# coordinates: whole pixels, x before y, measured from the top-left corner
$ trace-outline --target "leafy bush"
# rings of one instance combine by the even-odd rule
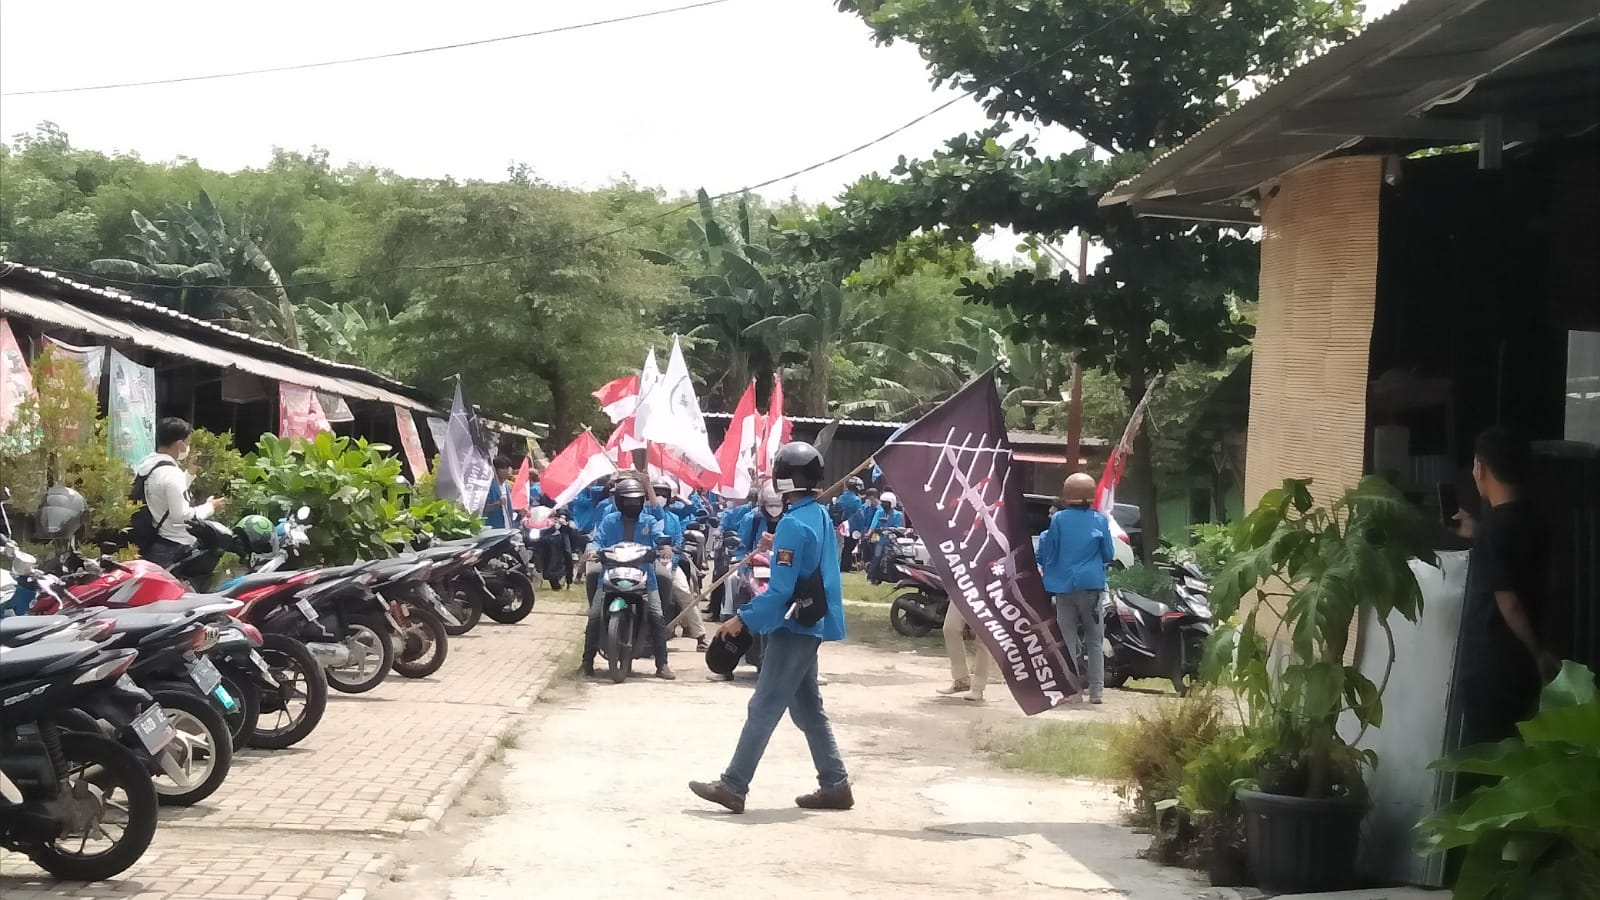
[[[1362,766],[1377,764],[1375,753],[1355,750],[1361,735],[1346,743],[1336,728],[1347,710],[1363,729],[1383,723],[1382,686],[1343,661],[1355,617],[1369,609],[1388,637],[1390,669],[1395,647],[1387,622],[1393,611],[1414,622],[1421,611],[1421,591],[1409,566],[1410,558],[1433,559],[1431,549],[1407,538],[1422,532],[1415,527],[1417,512],[1398,491],[1378,477],[1368,477],[1328,507],[1314,507],[1308,480],[1286,479],[1282,488],[1267,492],[1256,509],[1234,527],[1232,540],[1239,552],[1212,584],[1211,600],[1219,620],[1233,620],[1246,596],[1256,600],[1241,622],[1220,628],[1207,648],[1207,674],[1221,673],[1246,703],[1261,765],[1257,777],[1261,791],[1314,798],[1364,795]],[[1275,677],[1268,666],[1269,640],[1286,636],[1287,664]],[[1256,623],[1262,610],[1278,620],[1271,638],[1262,634]]]
[[[1591,670],[1567,660],[1557,678],[1543,689],[1538,714],[1518,726],[1520,738],[1464,748],[1431,766],[1438,770],[1500,778],[1494,786],[1480,787],[1419,824],[1423,854],[1468,848],[1454,890],[1455,900],[1485,900],[1502,897],[1556,897],[1584,900],[1600,899],[1600,699]]]
[[[260,513],[276,521],[303,505],[312,510],[306,559],[309,564],[342,564],[390,555],[389,543],[406,541],[411,537],[402,503],[411,490],[400,478],[402,466],[385,445],[323,433],[314,440],[294,442],[263,434],[256,452],[246,457],[240,505],[244,511]]]
[[[190,439],[190,455],[184,467],[193,473],[190,490],[190,495],[196,503],[213,496],[228,498],[236,493],[245,477],[246,459],[235,447],[235,439],[231,432],[214,433],[203,429],[196,429]]]
[[[428,533],[438,540],[455,540],[474,536],[483,530],[484,522],[480,516],[469,513],[457,503],[445,501],[418,502],[414,499],[409,512],[408,529],[417,534]]]
[[[1190,526],[1191,543],[1186,552],[1189,558],[1208,576],[1214,576],[1223,570],[1233,555],[1232,530],[1229,525],[1218,523],[1202,523]]]
[[[1172,596],[1175,586],[1172,577],[1166,572],[1156,568],[1145,567],[1142,563],[1122,569],[1113,568],[1107,571],[1107,583],[1109,588],[1116,590],[1126,590],[1151,599],[1159,599]]]
[[[13,489],[12,511],[25,515],[33,515],[47,487],[59,483],[81,492],[91,509],[89,526],[94,530],[119,530],[127,526],[135,507],[129,497],[132,475],[125,463],[111,453],[107,421],[97,415],[97,396],[84,379],[80,366],[47,346],[32,363],[31,371],[36,397],[23,400],[0,440],[0,483]]]
[[[1130,802],[1132,818],[1137,825],[1152,826],[1156,823],[1158,804],[1177,795],[1184,778],[1185,767],[1219,737],[1227,726],[1227,711],[1219,696],[1211,690],[1198,688],[1176,703],[1164,703],[1153,712],[1141,716],[1113,737],[1110,751],[1115,761],[1120,792]]]

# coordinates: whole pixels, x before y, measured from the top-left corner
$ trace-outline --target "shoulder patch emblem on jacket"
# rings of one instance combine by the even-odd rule
[[[792,550],[785,549],[777,551],[776,558],[776,564],[780,566],[793,566],[794,554]]]

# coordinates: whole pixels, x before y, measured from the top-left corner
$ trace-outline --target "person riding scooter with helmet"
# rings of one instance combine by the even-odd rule
[[[867,561],[867,571],[869,582],[876,584],[884,580],[884,566],[887,560],[888,548],[893,544],[886,530],[904,527],[904,514],[898,508],[898,499],[892,491],[886,491],[881,494],[879,508],[874,515],[869,526],[868,535],[869,547]]]
[[[612,485],[611,496],[616,508],[604,517],[596,528],[591,544],[593,549],[603,549],[625,541],[655,547],[665,535],[660,521],[647,508],[647,491],[639,479],[625,476]],[[653,565],[645,569],[648,586],[648,615],[653,634],[657,677],[667,680],[675,678],[667,662],[667,629]],[[594,675],[594,660],[598,649],[603,618],[603,592],[596,587],[592,592],[581,667],[582,675]]]

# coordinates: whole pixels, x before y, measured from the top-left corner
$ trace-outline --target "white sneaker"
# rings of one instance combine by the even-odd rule
[[[980,703],[986,702],[986,698],[984,697],[983,693],[969,690],[964,694],[963,699],[969,702]]]

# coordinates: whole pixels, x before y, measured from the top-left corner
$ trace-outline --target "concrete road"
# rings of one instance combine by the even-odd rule
[[[1147,839],[1119,825],[1117,799],[1106,785],[1001,772],[973,755],[975,731],[1025,724],[1001,685],[991,689],[992,701],[982,706],[933,696],[949,674],[941,658],[850,644],[823,647],[824,696],[854,785],[857,807],[851,812],[803,812],[792,799],[816,786],[803,739],[788,721],[781,725],[759,771],[744,815],[730,815],[693,797],[685,782],[717,777],[734,745],[754,677],[747,669],[736,683],[708,681],[698,658],[686,649],[673,653],[678,682],[568,683],[547,694],[539,716],[506,756],[504,770],[480,787],[476,817],[447,821],[442,843],[378,895],[385,900],[450,897],[454,900],[616,897],[776,898],[933,896],[960,899],[1004,892],[1018,896],[1168,898],[1225,897],[1184,871],[1157,867],[1137,858]],[[1155,698],[1112,691],[1105,706],[1074,705],[1048,718],[1122,717]]]

